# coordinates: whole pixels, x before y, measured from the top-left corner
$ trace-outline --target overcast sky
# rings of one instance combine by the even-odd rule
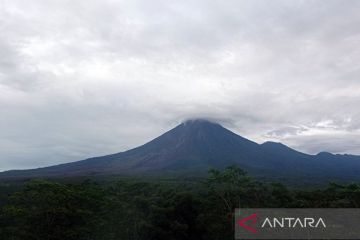
[[[144,143],[175,126],[185,119],[198,117],[216,119],[232,130],[259,143],[266,141],[280,141],[298,150],[313,154],[323,151],[360,154],[360,0],[332,1],[300,1],[178,0],[128,0],[120,1],[98,0],[0,0],[0,170],[31,168],[84,159],[88,157],[123,151]]]

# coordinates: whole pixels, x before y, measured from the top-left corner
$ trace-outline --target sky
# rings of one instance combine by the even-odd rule
[[[120,0],[0,0],[0,170],[33,168],[80,160],[90,157],[124,151],[145,143],[187,119],[205,118],[217,121],[238,134],[260,143],[267,141],[281,142],[300,151],[312,154],[322,152],[360,154],[360,1],[354,0],[259,1],[219,0]]]

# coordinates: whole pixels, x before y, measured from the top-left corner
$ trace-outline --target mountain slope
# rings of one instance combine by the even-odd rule
[[[92,158],[80,161],[43,168],[28,170],[9,171],[0,173],[0,178],[48,176],[74,176],[120,174],[163,174],[167,173],[199,175],[205,173],[210,167],[221,168],[234,164],[246,169],[251,175],[273,178],[318,178],[352,180],[359,180],[360,162],[360,156],[340,155],[335,155],[328,153],[323,153],[316,155],[310,155],[298,152],[280,143],[268,142],[261,145],[244,138],[226,129],[218,124],[203,120],[189,120],[149,142],[141,146],[128,151],[105,156]]]

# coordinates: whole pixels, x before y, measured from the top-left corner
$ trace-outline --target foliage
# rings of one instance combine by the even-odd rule
[[[98,240],[127,239],[132,240],[145,239],[150,240],[211,239],[233,239],[233,213],[235,208],[244,207],[360,207],[360,186],[356,184],[342,185],[331,183],[327,188],[311,190],[290,189],[279,183],[265,183],[253,180],[242,170],[233,166],[222,171],[210,169],[208,178],[204,181],[186,184],[180,181],[176,184],[162,181],[148,181],[124,180],[106,184],[98,184],[87,180],[81,184],[65,184],[52,181],[38,180],[29,181],[23,188],[16,187],[12,192],[8,187],[0,188],[0,239],[19,240],[48,240],[77,239]]]

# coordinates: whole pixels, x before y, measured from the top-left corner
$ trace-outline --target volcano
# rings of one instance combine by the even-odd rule
[[[323,152],[316,155],[311,155],[299,152],[280,143],[270,142],[259,144],[237,135],[219,124],[206,120],[198,119],[186,121],[151,141],[139,147],[124,152],[98,157],[90,158],[85,160],[36,169],[24,170],[13,170],[0,173],[0,178],[64,177],[71,176],[118,175],[136,175],[141,176],[145,175],[202,176],[211,168],[222,169],[231,165],[236,165],[245,170],[252,176],[276,179],[324,179],[328,181],[333,180],[360,180],[360,156],[334,154]]]

